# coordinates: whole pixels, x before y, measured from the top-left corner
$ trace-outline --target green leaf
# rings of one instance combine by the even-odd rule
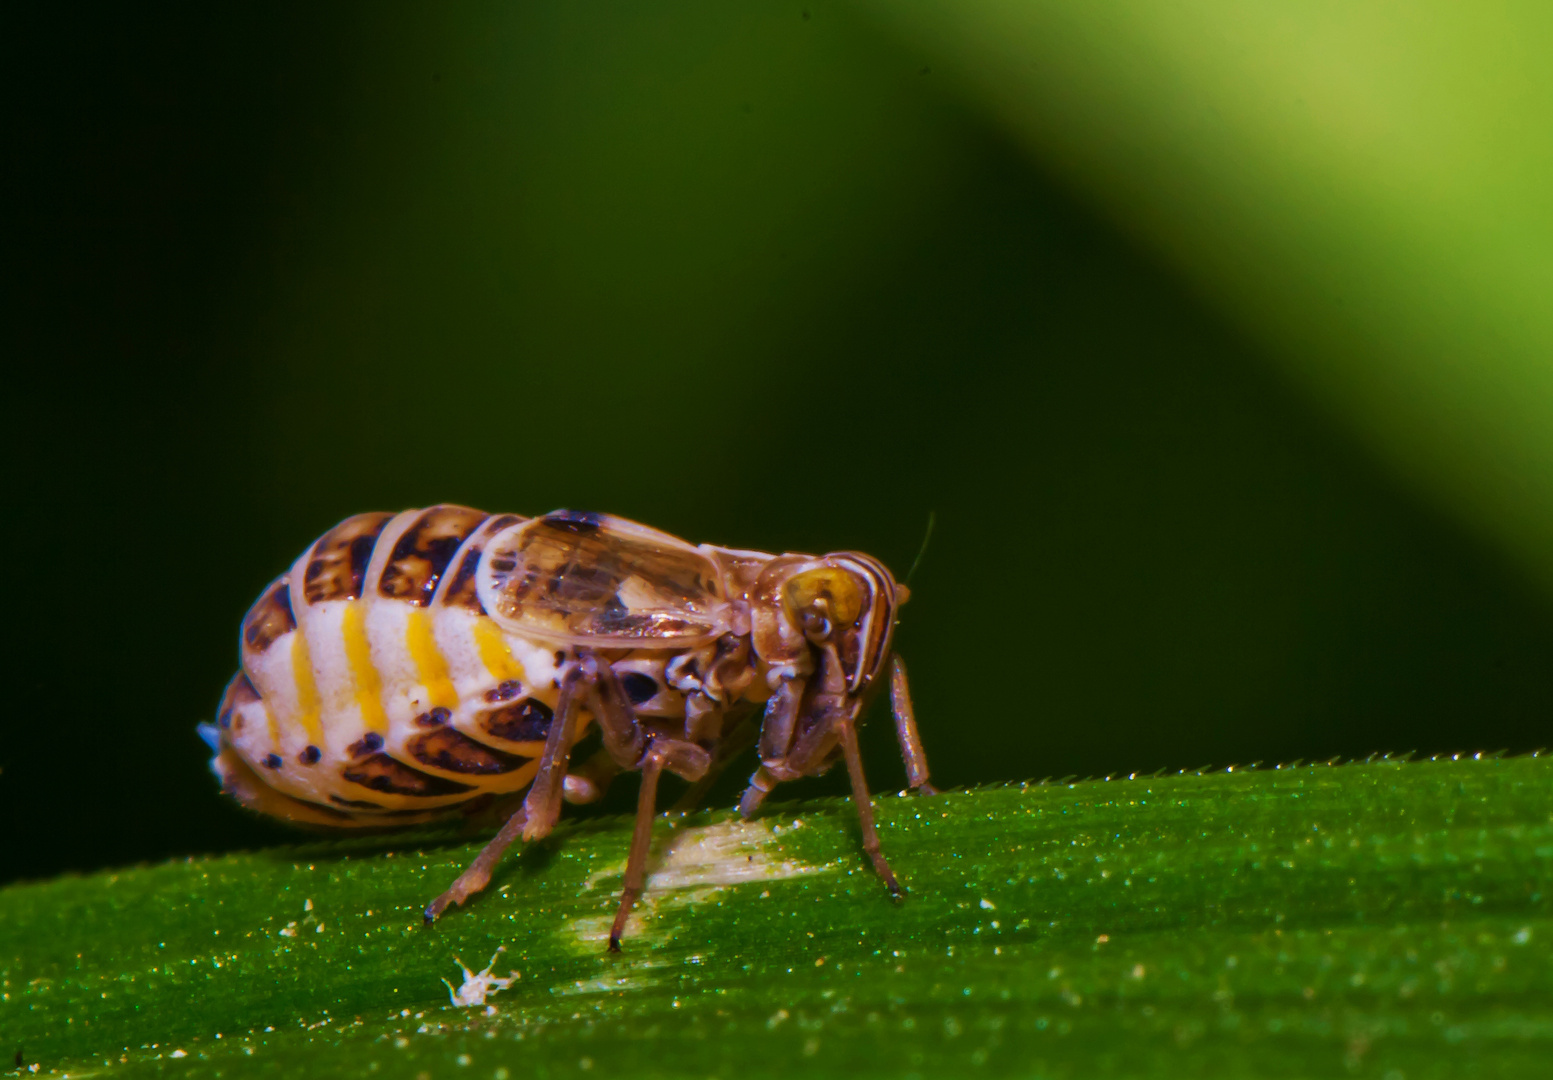
[[[630,830],[625,819],[576,821],[502,866],[490,891],[426,929],[419,912],[480,847],[444,834],[308,845],[13,886],[0,892],[0,1048],[48,1071],[77,1075],[540,1076],[901,1076],[906,1075],[1315,1076],[1543,1075],[1553,1050],[1553,761],[1529,758],[1319,766],[991,788],[928,798],[877,799],[884,845],[911,894],[893,905],[861,855],[853,812],[845,799],[800,805],[745,823],[723,812],[657,823],[656,869],[621,956],[604,952]],[[482,1007],[454,1007],[440,979],[462,980],[455,955],[481,969],[500,947],[493,974],[521,973]]]

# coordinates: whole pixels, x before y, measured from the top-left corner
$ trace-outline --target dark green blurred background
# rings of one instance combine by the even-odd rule
[[[7,832],[3,880],[290,837],[219,799],[193,726],[209,716],[236,662],[236,624],[254,594],[319,533],[348,513],[451,501],[530,514],[564,506],[616,512],[696,540],[779,550],[866,549],[905,574],[931,509],[939,521],[900,634],[936,779],[948,785],[1396,751],[1523,750],[1545,743],[1553,704],[1553,610],[1520,572],[1405,491],[1187,288],[1022,155],[915,52],[828,3],[574,5],[549,2],[438,10],[359,5],[102,9],[10,4],[0,18],[4,80],[4,326],[9,595],[0,796]],[[875,789],[896,789],[903,777],[887,724],[864,739]]]

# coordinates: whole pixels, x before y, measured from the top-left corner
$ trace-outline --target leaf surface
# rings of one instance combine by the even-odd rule
[[[479,848],[444,835],[306,846],[183,861],[12,887],[0,892],[0,1032],[41,1073],[136,1075],[483,1076],[608,1074],[642,1076],[882,1076],[963,1074],[1080,1076],[1321,1075],[1542,1075],[1553,1044],[1553,762],[1524,758],[1288,768],[1005,787],[878,801],[885,846],[911,893],[893,905],[862,857],[846,800],[801,805],[746,823],[724,813],[658,820],[654,875],[621,957],[603,951],[630,831],[623,818],[578,822],[505,864],[488,893],[426,929],[419,910]],[[463,985],[455,956],[480,969],[500,947],[492,975],[521,974],[482,1006],[454,1007],[442,979]]]

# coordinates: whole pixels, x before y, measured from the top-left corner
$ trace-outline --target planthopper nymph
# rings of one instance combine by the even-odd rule
[[[627,916],[641,891],[659,778],[665,770],[691,783],[679,806],[695,805],[721,770],[753,744],[760,759],[738,808],[749,817],[775,785],[846,763],[866,852],[892,894],[900,888],[880,849],[858,749],[857,724],[866,704],[888,679],[896,729],[912,790],[932,794],[902,662],[890,650],[898,610],[909,594],[879,561],[857,552],[776,555],[688,542],[619,517],[564,510],[533,519],[442,504],[428,509],[351,516],[316,541],[254,604],[241,625],[241,669],[228,686],[214,725],[201,725],[225,790],[254,810],[313,827],[386,828],[434,820],[488,806],[510,813],[497,836],[424,914],[428,923],[487,884],[494,866],[514,840],[542,838],[555,826],[564,801],[590,803],[624,770],[642,772],[635,831],[609,947],[616,951]]]

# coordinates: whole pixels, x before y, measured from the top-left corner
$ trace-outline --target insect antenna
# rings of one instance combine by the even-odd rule
[[[924,557],[933,533],[936,521],[936,512],[929,510],[923,541],[906,577],[905,584],[909,587]]]

